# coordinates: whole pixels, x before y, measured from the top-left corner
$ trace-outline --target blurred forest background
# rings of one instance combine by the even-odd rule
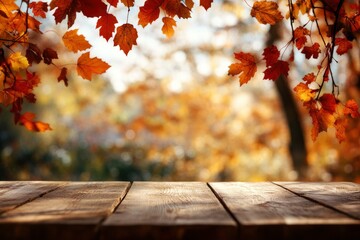
[[[36,112],[39,118],[50,123],[53,131],[35,134],[13,124],[12,116],[6,111],[1,112],[0,125],[0,180],[169,180],[234,181],[295,180],[300,179],[322,181],[360,181],[360,122],[353,120],[347,133],[348,141],[339,144],[333,132],[320,134],[316,142],[312,142],[310,137],[311,119],[296,98],[291,107],[299,112],[306,149],[302,149],[291,134],[279,88],[273,82],[256,79],[240,88],[238,79],[227,76],[228,65],[233,61],[233,51],[255,52],[261,59],[261,51],[267,43],[272,42],[282,46],[290,39],[291,31],[284,25],[277,37],[267,26],[261,26],[249,17],[249,8],[241,1],[216,1],[210,10],[198,9],[192,13],[192,19],[179,22],[174,38],[168,39],[164,37],[156,24],[145,29],[137,29],[141,32],[137,47],[126,56],[103,39],[97,39],[92,50],[104,59],[111,62],[113,66],[109,73],[98,77],[91,82],[72,76],[67,87],[62,82],[58,83],[55,75],[44,66],[41,86],[37,89],[38,97],[36,106],[26,106],[30,110]],[[348,56],[342,56],[336,71],[343,100],[350,97],[359,100],[360,76],[359,49]],[[289,75],[288,85],[280,91],[289,92],[301,79],[307,67],[298,55],[297,69]],[[78,23],[79,32],[91,40],[96,36],[87,25],[97,24],[88,19]],[[64,31],[60,25],[56,31],[45,29],[52,45]],[[294,159],[298,156],[307,160],[298,165]],[[54,23],[49,23],[49,29],[53,29]],[[119,12],[125,16],[126,9]],[[73,57],[69,55],[67,59],[71,62]]]

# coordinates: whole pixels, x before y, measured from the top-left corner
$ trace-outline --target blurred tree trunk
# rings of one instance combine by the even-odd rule
[[[285,114],[290,135],[289,151],[291,156],[292,163],[295,170],[297,171],[299,179],[304,179],[306,176],[307,166],[308,168],[307,159],[307,150],[305,142],[304,133],[300,114],[296,103],[293,97],[292,92],[288,83],[288,79],[282,75],[275,81],[275,85],[281,101],[283,108],[284,114]],[[277,24],[270,27],[268,37],[267,46],[272,46],[279,38],[280,40],[281,28],[280,30],[281,25]]]

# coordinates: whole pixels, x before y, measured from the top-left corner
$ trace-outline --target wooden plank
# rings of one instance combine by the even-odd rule
[[[236,223],[229,215],[205,183],[195,182],[135,182],[132,186],[126,197],[119,207],[103,224],[101,228],[101,239],[147,239],[168,240],[187,239],[226,239],[228,240],[235,239],[237,230]]]
[[[295,182],[274,182],[285,188],[297,194],[314,200],[326,206],[333,208],[350,216],[356,219],[360,220],[360,185],[355,183],[343,182],[318,183],[314,182],[313,183]]]
[[[32,201],[15,209],[9,211],[0,216],[0,236],[4,239],[77,239],[95,239],[97,234],[98,226],[105,217],[112,213],[123,197],[126,193],[127,189],[130,184],[125,182],[73,182]]]
[[[323,206],[298,196],[282,188],[271,183],[209,183],[219,197],[232,213],[240,224],[240,239],[270,239],[284,239],[327,239],[359,239],[360,233],[360,222]]]
[[[57,182],[41,182],[33,181],[25,182],[17,181],[15,182],[0,182],[0,214],[15,208],[23,204],[31,201],[49,192],[54,190],[65,183]]]

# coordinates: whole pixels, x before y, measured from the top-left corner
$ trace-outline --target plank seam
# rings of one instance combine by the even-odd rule
[[[67,184],[62,184],[54,188],[47,191],[43,192],[38,195],[28,199],[25,201],[21,203],[20,203],[12,208],[10,209],[5,210],[1,212],[0,211],[0,215],[4,214],[5,213],[16,209],[24,205],[33,201],[46,195],[47,194],[52,192],[56,190],[61,187],[65,186]]]
[[[126,197],[129,191],[132,186],[133,182],[128,182],[130,183],[126,186],[124,195],[117,198],[118,201],[110,212],[103,217],[99,222],[96,227],[95,230],[96,239],[100,239],[101,237],[100,228],[101,230],[102,225],[109,216],[117,210],[117,209]]]
[[[360,220],[360,218],[357,217],[353,215],[342,210],[332,206],[325,203],[312,198],[300,193],[298,193],[292,190],[274,182],[271,182],[271,183],[288,191],[298,196],[315,203],[332,210],[336,212],[340,213],[349,217],[356,220]]]
[[[215,196],[220,203],[224,208],[226,211],[236,223],[238,227],[241,225],[239,221],[237,220],[236,216],[232,213],[230,209],[226,204],[225,202],[215,190],[209,183],[206,183],[207,185]]]

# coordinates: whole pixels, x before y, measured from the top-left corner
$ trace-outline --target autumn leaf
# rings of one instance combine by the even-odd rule
[[[46,13],[48,10],[48,4],[45,2],[40,1],[38,2],[32,2],[29,4],[29,8],[32,9],[34,16],[38,16],[44,18],[46,18]]]
[[[310,31],[307,29],[301,26],[299,27],[297,27],[294,31],[294,35],[295,45],[298,50],[299,50],[304,47],[304,46],[307,41],[307,36],[310,36]]]
[[[115,24],[118,22],[115,16],[111,14],[105,14],[98,19],[97,23],[96,28],[100,28],[99,29],[100,36],[104,37],[107,41],[111,38],[113,33],[115,29]]]
[[[140,10],[138,15],[139,21],[138,19],[138,24],[144,27],[149,24],[150,24],[158,18],[160,13],[160,7],[162,4],[164,0],[146,0],[144,6],[140,7]]]
[[[348,50],[352,49],[352,43],[348,40],[345,38],[336,38],[335,41],[335,45],[338,46],[336,52],[336,53],[340,55],[344,54],[348,52]]]
[[[91,80],[92,76],[92,74],[101,74],[105,72],[110,66],[110,65],[98,58],[94,57],[95,58],[90,58],[90,53],[86,52],[79,57],[77,63],[77,71],[79,75],[80,76],[85,79],[90,80]]]
[[[340,143],[346,140],[346,128],[348,124],[348,120],[345,118],[338,118],[337,120],[336,118],[334,125],[336,132],[336,137]]]
[[[229,66],[228,75],[230,75],[234,76],[240,74],[239,79],[240,85],[246,84],[255,74],[257,70],[256,61],[254,56],[248,53],[240,52],[234,54],[236,59],[240,61],[240,63],[234,63]]]
[[[134,6],[134,0],[121,0],[121,1],[126,7],[130,7]]]
[[[185,5],[190,9],[192,9],[194,5],[194,4],[193,0],[185,0]]]
[[[347,101],[345,105],[344,113],[345,115],[349,115],[353,118],[359,118],[360,116],[359,110],[357,109],[359,109],[358,105],[356,101],[352,99],[351,99]]]
[[[41,50],[35,44],[29,43],[28,47],[26,51],[26,55],[25,55],[30,65],[34,62],[38,64],[39,63],[41,62],[42,58],[41,54]]]
[[[303,78],[303,80],[307,83],[305,84],[309,84],[316,81],[316,77],[314,73],[308,73],[310,74],[306,74]]]
[[[63,67],[61,70],[60,74],[57,79],[58,79],[58,82],[63,81],[64,81],[65,86],[68,86],[67,72],[67,68]]]
[[[319,55],[320,51],[321,52],[319,43],[314,43],[313,45],[309,47],[307,46],[304,47],[301,53],[305,54],[305,56],[308,60],[309,59],[312,57],[315,59],[317,59]]]
[[[280,56],[280,52],[277,48],[277,47],[273,45],[264,49],[263,55],[266,62],[266,67],[268,67],[274,64],[278,61],[278,59]]]
[[[73,29],[75,30],[70,30],[65,33],[62,38],[63,41],[65,46],[71,51],[76,53],[76,52],[85,50],[91,47],[91,46],[88,41],[87,41],[83,35],[77,33],[78,31],[78,29]]]
[[[302,101],[305,102],[307,102],[313,99],[315,96],[314,90],[310,89],[307,85],[303,83],[299,83],[294,89],[295,92],[297,97]]]
[[[12,11],[19,9],[19,7],[15,2],[14,0],[1,0],[0,3],[0,10],[8,17],[10,16]]]
[[[107,14],[107,7],[105,3],[100,0],[78,0],[80,3],[80,9],[83,14],[87,17],[99,17],[104,15]]]
[[[117,7],[118,4],[120,0],[106,0],[111,6],[116,7]]]
[[[278,79],[281,75],[287,76],[289,71],[289,63],[285,61],[279,60],[274,64],[267,68],[264,72],[264,79],[274,80],[274,81]]]
[[[200,0],[200,6],[204,7],[205,11],[206,10],[211,7],[211,5],[213,1],[214,0]]]
[[[172,37],[174,34],[174,27],[176,26],[176,22],[173,18],[167,17],[163,17],[162,20],[164,24],[162,28],[163,35],[164,33],[167,37],[168,38]]]
[[[278,9],[278,5],[276,2],[268,1],[256,1],[253,5],[251,12],[251,16],[256,18],[260,23],[273,25],[277,23],[279,21],[283,19],[283,17]]]
[[[323,109],[328,112],[332,114],[335,112],[337,104],[336,100],[333,94],[325,93],[319,98],[319,102],[320,102]]]
[[[312,119],[312,122],[313,126],[311,132],[311,136],[313,141],[315,141],[319,133],[324,131],[326,132],[329,127],[334,125],[336,119],[335,118],[332,114],[322,109],[317,109],[315,104],[312,105],[315,106],[310,109],[309,113]]]
[[[67,17],[68,17],[68,28],[69,28],[74,24],[76,17],[76,13],[81,11],[80,10],[80,2],[77,0],[52,0],[50,3],[50,8],[51,10],[56,9],[53,14],[55,18],[56,23],[60,23],[61,22]]]
[[[118,45],[123,52],[127,55],[130,50],[131,50],[133,45],[137,45],[137,43],[136,41],[138,36],[137,34],[137,30],[132,26],[134,25],[130,24],[126,23],[128,24],[123,24],[122,26],[118,27],[114,38],[114,46],[116,46]]]
[[[56,51],[50,48],[47,48],[43,50],[43,57],[44,63],[49,65],[52,64],[52,60],[54,59],[58,59],[58,56]]]
[[[35,119],[35,114],[30,112],[27,112],[20,116],[18,121],[23,125],[26,126],[24,127],[31,131],[42,132],[49,130],[52,130],[49,124],[43,122],[37,121],[33,121],[34,117]]]
[[[12,70],[16,72],[17,72],[22,69],[26,69],[29,65],[27,58],[24,56],[19,52],[17,52],[10,54],[10,55],[7,59],[7,63],[10,65]]]

